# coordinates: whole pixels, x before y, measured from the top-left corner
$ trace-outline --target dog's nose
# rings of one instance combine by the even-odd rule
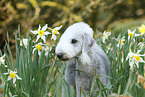
[[[63,55],[62,53],[58,53],[57,56],[59,59],[62,59]]]

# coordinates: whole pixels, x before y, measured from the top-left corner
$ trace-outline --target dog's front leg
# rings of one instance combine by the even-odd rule
[[[76,86],[75,80],[75,76],[76,64],[76,60],[74,59],[72,59],[68,61],[67,60],[66,65],[67,63],[65,73],[65,78],[66,84],[63,84],[62,91],[62,97],[69,97],[69,96],[70,92],[69,94],[70,90],[70,86],[74,88],[74,91]]]

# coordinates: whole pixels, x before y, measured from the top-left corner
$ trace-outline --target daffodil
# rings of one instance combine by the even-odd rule
[[[13,83],[14,85],[17,79],[19,80],[22,80],[22,78],[20,78],[16,73],[18,72],[14,71],[11,70],[9,68],[7,73],[2,73],[5,75],[9,75],[7,81],[11,80],[12,78],[13,81]]]
[[[130,59],[129,60],[130,69],[132,69],[134,64],[134,62],[132,61],[134,54],[135,53],[131,52],[131,49],[127,56],[126,60]]]
[[[52,49],[51,45],[50,47],[46,46],[45,49],[45,56],[49,55],[48,54]]]
[[[111,32],[108,32],[104,31],[103,34],[102,42],[105,43],[105,40],[109,38],[107,37],[111,35]]]
[[[52,29],[52,35],[51,40],[54,39],[52,40],[56,40],[57,36],[56,38],[56,34],[60,34],[58,30],[60,30],[62,26],[62,24],[60,27],[56,27]]]
[[[123,37],[119,40],[117,41],[119,41],[117,45],[117,47],[121,47],[121,49],[124,44],[125,38],[126,37]]]
[[[145,34],[145,25],[142,24],[140,28],[139,26],[139,31],[141,34],[141,35]]]
[[[38,34],[37,36],[36,43],[40,37],[44,42],[45,44],[46,42],[46,40],[45,35],[52,34],[46,31],[46,30],[48,26],[47,23],[45,26],[41,28],[40,24],[38,30],[32,31],[33,30],[29,30],[34,34]]]
[[[138,45],[140,49],[141,49],[145,48],[145,42],[140,42]]]
[[[0,67],[2,63],[4,65],[5,65],[5,61],[4,57],[7,55],[5,54],[1,57],[0,58]]]
[[[107,49],[106,53],[108,54],[110,50],[114,50],[111,48],[111,43],[106,47]]]
[[[145,63],[145,61],[141,58],[143,57],[140,57],[144,55],[136,54],[133,56],[133,60],[132,60],[136,65],[139,69],[139,62]]]
[[[20,46],[23,46],[24,43],[24,46],[27,50],[28,40],[29,39],[23,38],[24,39],[20,40]]]
[[[132,37],[136,37],[140,35],[141,34],[136,34],[135,31],[136,33],[136,29],[133,31],[132,31],[128,29],[128,40],[134,38]],[[134,41],[135,41],[135,40],[134,39]]]
[[[135,63],[138,69],[139,67],[139,62],[145,63],[145,62],[142,58],[141,56],[145,56],[145,53],[144,55],[140,55],[139,52],[142,50],[138,50],[137,53],[135,53],[131,52],[131,49],[127,56],[126,60],[129,59],[129,63],[131,70],[133,67]]]
[[[41,50],[45,48],[43,46],[45,45],[41,43],[41,42],[39,43],[34,46],[33,53],[34,55],[35,50],[38,50],[38,54],[40,57],[41,53]]]

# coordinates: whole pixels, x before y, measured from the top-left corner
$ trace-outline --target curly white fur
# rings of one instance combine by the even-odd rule
[[[76,23],[67,28],[66,30],[61,37],[59,42],[56,48],[56,53],[60,59],[65,61],[67,64],[65,74],[65,79],[67,83],[70,87],[71,84],[73,87],[76,87],[77,93],[77,97],[80,97],[80,86],[85,93],[87,97],[89,97],[90,84],[90,80],[92,75],[95,70],[98,75],[105,75],[109,76],[110,70],[109,61],[106,54],[104,52],[100,46],[98,46],[93,38],[93,31],[90,27],[90,26],[83,22],[79,22],[81,23]],[[99,78],[104,85],[108,85],[109,81],[107,77],[100,76]],[[95,90],[98,90],[98,88],[96,84],[95,86]],[[61,96],[66,97],[63,92]],[[79,72],[82,71],[86,73]],[[95,96],[95,93],[94,94]]]

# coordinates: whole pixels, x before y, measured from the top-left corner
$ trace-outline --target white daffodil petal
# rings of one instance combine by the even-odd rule
[[[45,45],[41,43],[43,42],[41,42],[37,44],[40,45]]]
[[[39,32],[41,28],[40,23],[39,25],[38,32]]]
[[[7,55],[5,53],[1,58],[3,58]]]
[[[22,80],[22,78],[20,78],[17,74],[15,75],[17,79]]]
[[[127,55],[126,59],[127,61],[129,57]]]
[[[39,40],[40,36],[38,34],[37,37],[36,42]]]
[[[10,73],[10,69],[8,69],[8,73]]]
[[[117,47],[119,47],[119,43],[118,42]]]
[[[5,75],[10,74],[8,73],[2,73]]]
[[[24,46],[22,44],[22,40],[20,40],[20,46]]]
[[[138,50],[137,53],[138,54],[142,51],[140,50]]]
[[[102,42],[105,43],[105,38],[104,39],[103,37]]]
[[[130,65],[132,67],[134,63],[133,60],[130,60],[129,66]]]
[[[132,33],[134,34],[136,32],[136,28]]]
[[[138,56],[145,56],[145,54],[141,55]]]
[[[35,47],[32,52],[33,55],[36,49]]]
[[[45,33],[44,31],[44,35],[52,34],[51,33],[46,31]]]
[[[62,25],[60,27],[56,27],[53,29],[60,30],[62,26]]]
[[[40,56],[41,55],[41,51],[38,50],[38,55]]]
[[[111,32],[107,32],[107,35],[110,36],[111,34]]]
[[[7,65],[3,65],[6,67],[7,67]]]
[[[44,35],[42,37],[41,35],[41,39],[45,42],[43,43],[46,43],[46,40]]]
[[[29,30],[34,34],[38,34],[38,30],[32,31],[33,30]]]
[[[4,64],[5,60],[1,60],[2,64]]]
[[[52,40],[56,40],[56,38],[57,38],[55,34],[52,34],[51,40],[54,39]]]
[[[145,62],[140,56],[140,58],[139,62],[145,63]]]
[[[138,69],[139,67],[139,62],[135,62],[135,63],[137,67]]]
[[[11,80],[11,77],[9,75],[7,81]]]
[[[140,34],[135,34],[135,37],[140,36]]]
[[[41,30],[44,31],[47,29],[48,25],[47,24],[43,27],[42,28]]]
[[[16,81],[16,78],[17,77],[13,78],[13,85]]]
[[[128,34],[131,33],[131,30],[128,29]]]

